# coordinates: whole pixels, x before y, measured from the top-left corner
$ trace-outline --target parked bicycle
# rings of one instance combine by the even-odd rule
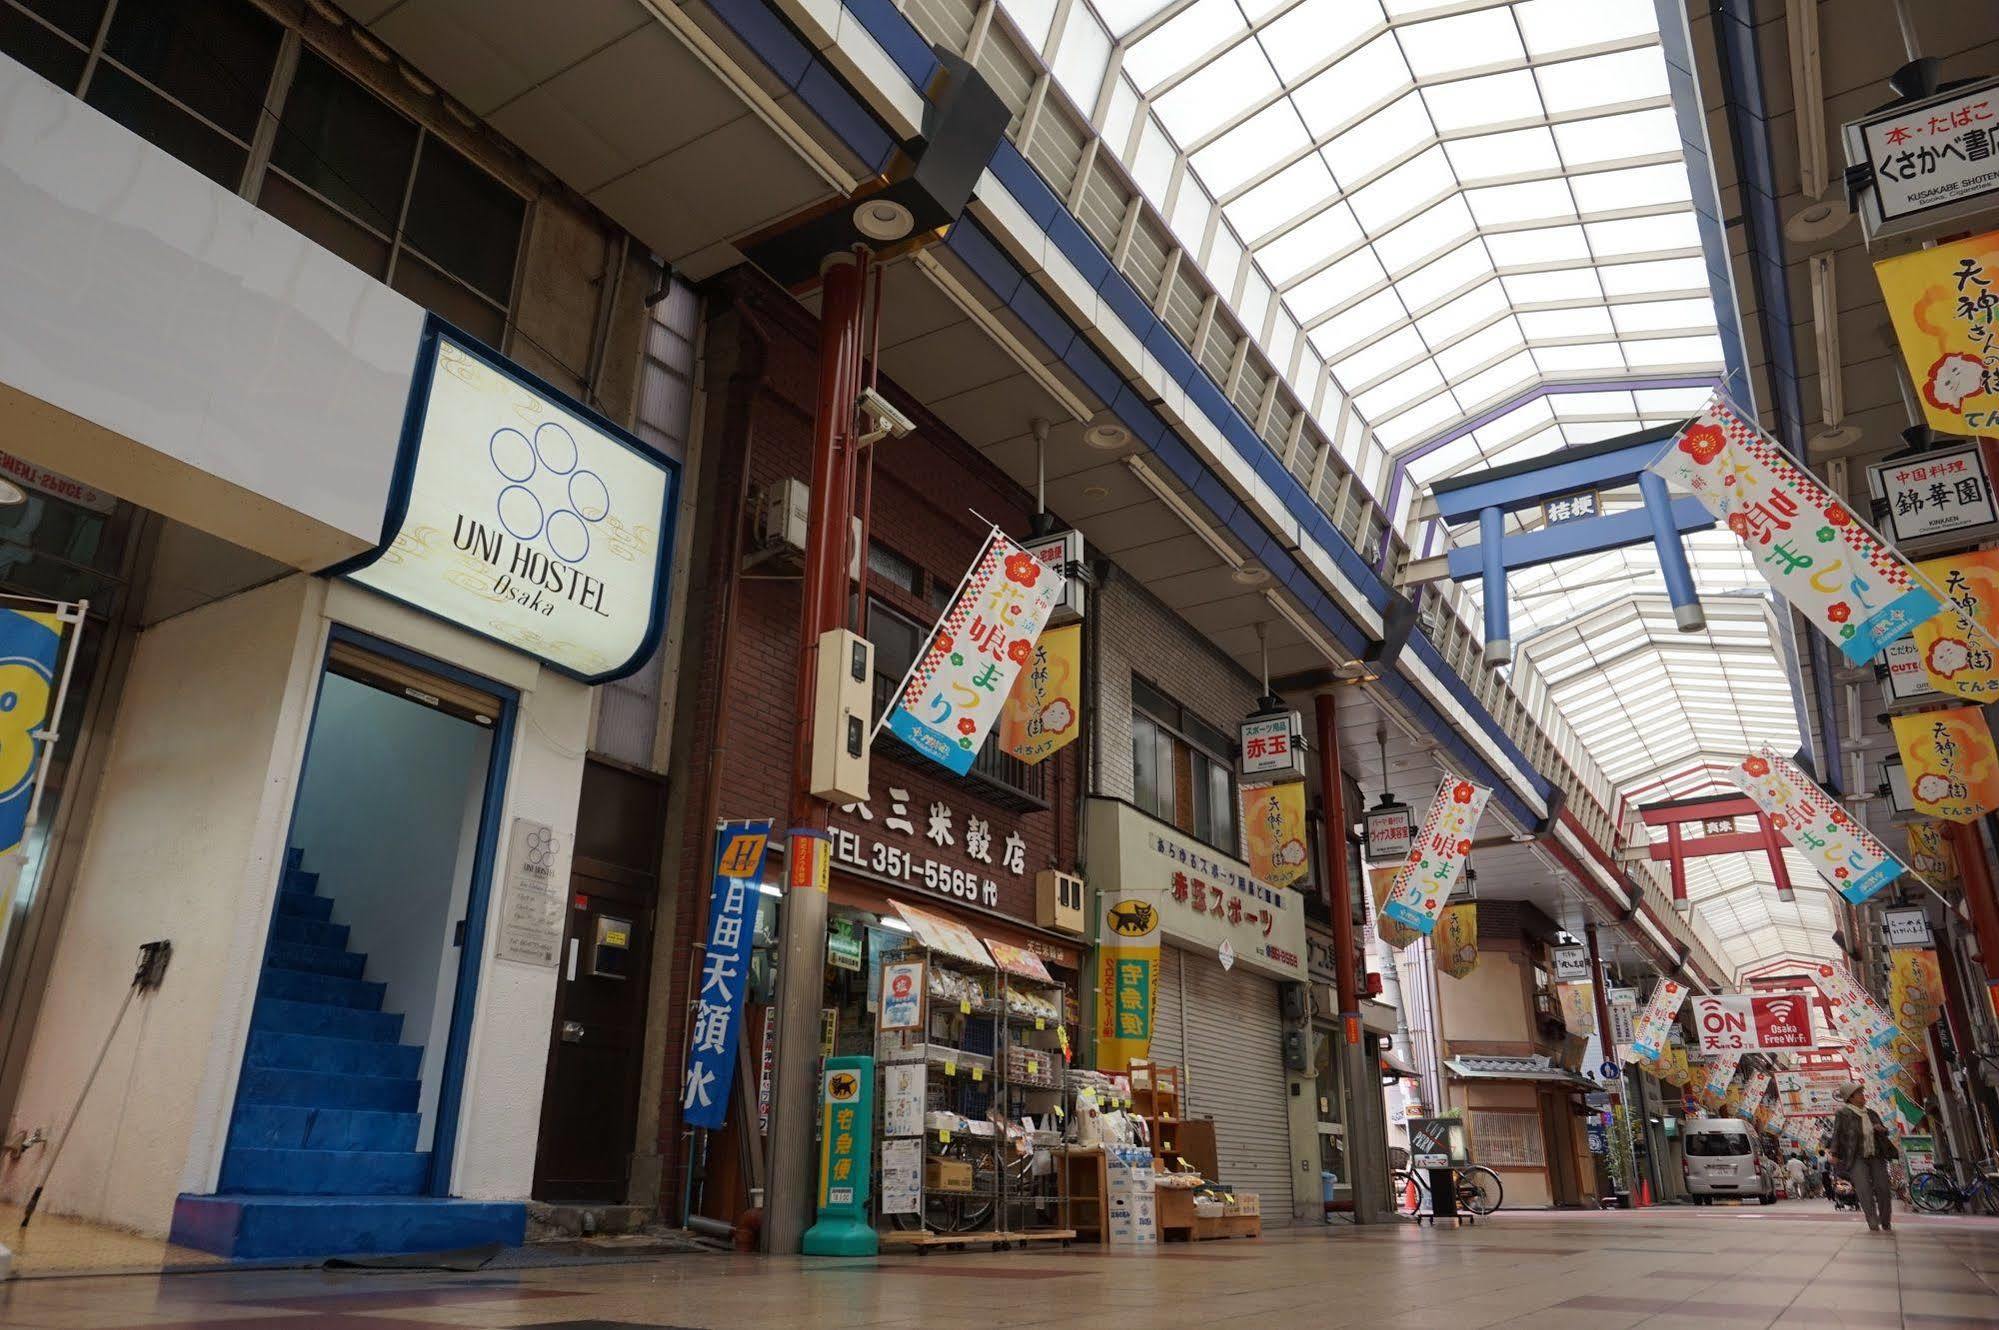
[[[1453,1171],[1459,1210],[1481,1218],[1494,1213],[1503,1206],[1503,1185],[1497,1174],[1487,1167],[1476,1165]],[[1407,1167],[1407,1152],[1398,1147],[1391,1150],[1392,1180],[1400,1213],[1419,1213],[1431,1206],[1429,1171]],[[1412,1211],[1407,1205],[1412,1183],[1416,1202]]]
[[[1955,1212],[1999,1216],[1999,1167],[1992,1158],[1981,1161],[1970,1182],[1960,1185],[1946,1174],[1933,1170],[1916,1172],[1908,1180],[1909,1200],[1914,1208],[1929,1213]]]

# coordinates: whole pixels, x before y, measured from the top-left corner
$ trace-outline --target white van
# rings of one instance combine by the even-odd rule
[[[1755,1198],[1762,1204],[1773,1204],[1776,1199],[1776,1165],[1761,1154],[1755,1133],[1748,1122],[1733,1118],[1700,1118],[1688,1121],[1682,1135],[1683,1168],[1688,1191],[1697,1204],[1712,1204],[1716,1196]]]

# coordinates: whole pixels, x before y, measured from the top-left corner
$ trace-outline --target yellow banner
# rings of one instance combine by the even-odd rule
[[[1155,1003],[1155,989],[1160,967],[1160,921],[1157,908],[1148,900],[1118,897],[1108,892],[1102,894],[1102,916],[1099,937],[1099,979],[1097,1067],[1108,1073],[1124,1073],[1131,1061],[1149,1058]]]
[[[1891,950],[1890,983],[1890,1012],[1900,1029],[1910,1036],[1919,1035],[1941,1015],[1943,994],[1939,963],[1935,951],[1914,947],[1900,947]]]
[[[1991,646],[1999,637],[1999,550],[1982,550],[1921,562],[1914,566],[1945,592],[1950,604],[1914,629],[1913,640],[1933,688],[1983,703],[1999,696],[1999,661]]]
[[[1018,675],[1004,703],[998,723],[1001,750],[1033,766],[1067,745],[1079,734],[1082,688],[1080,623],[1045,629],[1036,643],[1030,663]]]
[[[1952,822],[1968,822],[1999,807],[1999,756],[1981,710],[1974,706],[1895,717],[1891,723],[1916,811]]]
[[[1661,1052],[1660,1065],[1660,1077],[1677,1086],[1685,1086],[1690,1079],[1691,1069],[1688,1052],[1683,1045],[1669,1045]]]
[[[1955,881],[1959,875],[1954,849],[1942,826],[1934,821],[1910,822],[1906,827],[1910,857],[1910,866],[1917,872],[1935,881]]]
[[[1280,784],[1243,786],[1241,792],[1242,827],[1247,848],[1246,858],[1253,876],[1274,887],[1289,887],[1301,881],[1309,869],[1309,854],[1306,841],[1305,782],[1297,781]]]
[[[1437,961],[1440,971],[1457,979],[1467,978],[1475,969],[1479,961],[1477,911],[1475,902],[1446,906],[1440,916],[1434,933],[1437,949]]]
[[[1377,932],[1391,947],[1399,950],[1420,938],[1422,934],[1383,915],[1381,910],[1389,895],[1400,870],[1400,865],[1372,869],[1369,874],[1370,890],[1375,907]]]
[[[1587,982],[1559,983],[1555,986],[1564,1024],[1572,1034],[1592,1034],[1596,1028],[1593,985]]]
[[[1988,383],[1987,369],[1999,356],[1999,231],[1876,262],[1874,266],[1909,375],[1917,388],[1927,423],[1947,435],[1999,433],[1999,384]]]

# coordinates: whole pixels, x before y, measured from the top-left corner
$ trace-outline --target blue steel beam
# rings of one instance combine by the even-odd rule
[[[1467,521],[1487,507],[1496,507],[1508,512],[1530,507],[1554,497],[1583,490],[1630,486],[1681,429],[1680,422],[1596,443],[1569,448],[1519,463],[1508,464],[1433,484],[1432,491],[1441,518],[1448,523]]]
[[[1512,645],[1510,637],[1510,608],[1506,583],[1505,553],[1508,541],[1505,531],[1505,513],[1497,507],[1488,507],[1480,511],[1481,541],[1477,551],[1481,554],[1485,638],[1482,661],[1489,668],[1508,663],[1512,660]]]
[[[1650,513],[1642,508],[1625,512],[1552,525],[1530,532],[1505,535],[1501,542],[1503,570],[1515,570],[1616,549],[1657,538]],[[1715,518],[1694,498],[1683,498],[1671,501],[1672,548],[1679,553],[1678,534],[1714,526]],[[1449,577],[1456,582],[1485,575],[1484,552],[1486,542],[1483,536],[1479,546],[1454,549],[1447,555]]]

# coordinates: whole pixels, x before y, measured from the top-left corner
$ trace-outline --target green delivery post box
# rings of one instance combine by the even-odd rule
[[[872,1256],[878,1253],[878,1238],[867,1217],[872,1152],[874,1059],[865,1055],[827,1058],[822,1081],[822,1113],[817,1222],[803,1235],[803,1250],[806,1254],[833,1256]]]

